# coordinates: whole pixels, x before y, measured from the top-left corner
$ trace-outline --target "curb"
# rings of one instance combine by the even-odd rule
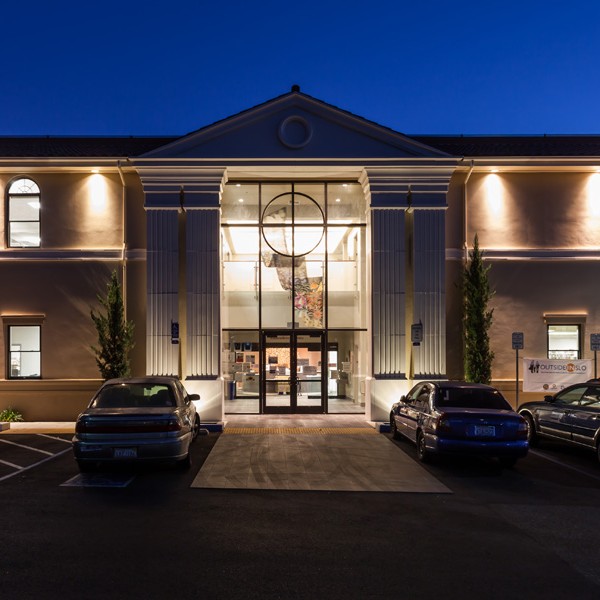
[[[2,431],[6,430],[10,428],[10,423],[8,422],[0,422],[0,431]]]

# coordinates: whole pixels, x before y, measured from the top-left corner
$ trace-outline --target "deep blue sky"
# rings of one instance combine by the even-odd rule
[[[600,133],[600,2],[596,0],[462,0],[458,1],[426,0],[345,0],[193,1],[111,0],[100,2],[63,0],[22,2],[5,5],[2,11],[0,109],[0,135],[181,135],[287,92],[295,82],[307,94],[404,133],[476,134],[495,133],[520,134]]]

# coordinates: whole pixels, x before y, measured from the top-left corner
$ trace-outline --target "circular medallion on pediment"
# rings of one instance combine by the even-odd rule
[[[313,132],[311,124],[305,118],[298,115],[293,115],[284,119],[279,126],[278,135],[280,141],[286,146],[293,149],[297,149],[302,148],[310,142]]]

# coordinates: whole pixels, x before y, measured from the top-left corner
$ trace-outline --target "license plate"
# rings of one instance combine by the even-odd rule
[[[495,436],[495,426],[490,426],[486,425],[484,426],[478,425],[473,426],[473,435],[479,437],[491,437]]]
[[[137,458],[137,448],[113,448],[113,458]]]

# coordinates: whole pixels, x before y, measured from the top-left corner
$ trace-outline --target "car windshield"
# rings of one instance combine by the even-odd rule
[[[142,407],[142,408],[175,406],[175,400],[172,391],[169,386],[160,384],[140,384],[128,383],[111,385],[102,388],[91,404],[91,408],[133,408]]]
[[[440,408],[450,407],[461,408],[489,409],[512,410],[512,408],[499,392],[494,390],[455,387],[457,388],[441,388],[436,399],[436,406]]]

